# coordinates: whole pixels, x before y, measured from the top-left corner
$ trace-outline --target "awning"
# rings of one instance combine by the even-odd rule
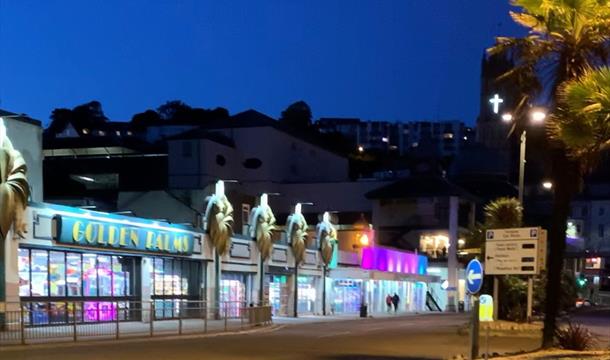
[[[421,282],[429,283],[440,282],[440,277],[435,275],[408,274],[389,272],[384,272],[376,270],[367,270],[359,268],[342,268],[338,269],[333,269],[329,271],[329,276],[334,279],[343,279],[366,280],[379,280],[398,281]]]

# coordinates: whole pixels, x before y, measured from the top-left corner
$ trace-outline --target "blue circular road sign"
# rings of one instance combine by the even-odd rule
[[[475,294],[480,291],[483,283],[483,268],[481,263],[476,259],[472,259],[468,264],[465,271],[467,291],[471,294]]]

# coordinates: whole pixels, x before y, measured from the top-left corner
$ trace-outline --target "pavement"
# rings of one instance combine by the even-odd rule
[[[341,360],[356,359],[362,360],[377,359],[407,360],[412,359],[446,359],[458,354],[466,354],[469,346],[469,336],[457,334],[459,327],[468,320],[468,315],[431,313],[416,315],[392,315],[361,319],[355,316],[337,316],[324,318],[312,316],[295,319],[285,318],[276,318],[274,327],[226,336],[191,336],[168,338],[155,338],[28,346],[0,348],[0,359],[25,360],[83,359],[86,355],[87,360],[110,359],[148,360],[155,359],[308,359]],[[503,336],[490,338],[490,352],[534,351],[540,344],[540,340],[536,338]]]
[[[275,317],[273,326],[241,331],[237,325],[228,328],[234,333],[211,333],[204,335],[173,336],[92,341],[21,346],[0,347],[0,359],[21,360],[68,360],[85,358],[89,360],[116,359],[142,360],[163,359],[279,359],[362,360],[382,359],[389,360],[433,359],[450,359],[457,355],[467,355],[469,346],[469,336],[458,331],[468,320],[469,314],[426,313],[422,314],[377,314],[367,318],[359,318],[357,314],[349,315],[318,316],[312,315],[295,318]],[[610,308],[595,307],[579,310],[571,315],[571,321],[587,326],[600,340],[600,348],[604,348],[606,336],[610,335]],[[503,354],[535,351],[540,345],[540,337],[535,335],[528,336],[507,333],[501,336],[490,336],[489,341],[489,353]],[[481,354],[486,347],[486,339],[483,332],[480,339]],[[167,335],[176,334],[171,325],[167,322]],[[539,358],[522,355],[519,359]]]

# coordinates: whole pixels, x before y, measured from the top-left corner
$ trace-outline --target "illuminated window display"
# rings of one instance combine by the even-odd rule
[[[249,281],[251,281],[251,276],[247,274],[241,273],[223,272],[221,275],[220,291],[221,311],[225,312],[225,307],[227,307],[226,311],[229,317],[238,317],[240,314],[240,308],[247,305],[250,299],[248,297]]]
[[[175,318],[180,316],[180,312],[187,300],[198,300],[202,274],[201,264],[199,262],[179,259],[163,258],[153,258],[153,272],[151,275],[151,282],[153,286],[152,293],[152,298],[155,303],[155,318]]]
[[[269,302],[272,307],[273,315],[278,316],[288,316],[288,299],[290,291],[290,284],[287,280],[288,277],[285,275],[267,275],[268,285],[268,291]]]
[[[316,278],[312,276],[298,276],[298,313],[310,313],[314,312],[316,299],[316,285],[315,287]]]
[[[27,303],[29,317],[27,323],[33,325],[59,324],[73,321],[74,312],[79,322],[111,321],[117,317],[117,310],[113,302],[119,300],[119,308],[129,308],[129,301],[137,300],[133,285],[136,279],[136,258],[113,255],[106,255],[90,253],[69,252],[54,250],[20,248],[18,261],[20,284],[19,292],[22,300]],[[82,306],[78,303],[75,310],[71,301],[85,301]],[[126,315],[122,312],[119,318],[123,319]],[[110,302],[107,298],[115,298]]]
[[[362,284],[363,284],[362,280],[342,279],[337,279],[332,281],[332,290],[331,309],[333,313],[355,313],[359,311],[362,300]]]

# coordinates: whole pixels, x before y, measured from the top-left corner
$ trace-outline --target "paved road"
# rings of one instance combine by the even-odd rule
[[[467,319],[464,315],[444,314],[430,314],[388,318],[277,325],[274,331],[265,330],[248,334],[220,336],[203,338],[155,339],[143,339],[138,341],[56,345],[23,349],[0,350],[0,359],[20,360],[25,359],[32,360],[113,359],[145,360],[160,359],[322,359],[326,360],[371,359],[444,359],[460,353],[467,354],[468,336],[458,335],[457,330]],[[525,337],[503,337],[491,339],[491,352],[529,350],[539,346],[538,340]]]

